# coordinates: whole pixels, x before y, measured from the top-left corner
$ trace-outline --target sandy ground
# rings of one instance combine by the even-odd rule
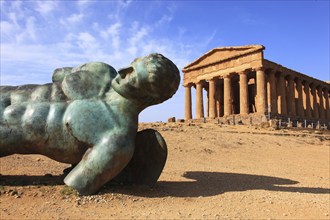
[[[62,170],[68,166],[39,155],[14,155],[1,158],[0,195],[0,219],[136,219],[291,219],[330,219],[330,132],[310,130],[273,130],[242,126],[220,126],[213,124],[152,123],[139,125],[141,129],[148,128],[157,129],[166,140],[169,152],[167,163],[157,184],[152,188],[144,186],[106,186],[95,196],[79,196],[72,190],[63,184]]]

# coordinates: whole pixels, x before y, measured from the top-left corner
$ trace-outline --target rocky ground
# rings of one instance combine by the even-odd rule
[[[74,190],[63,185],[61,171],[70,165],[58,163],[40,155],[16,155],[0,158],[1,167],[0,186],[0,219],[142,219],[287,219],[330,219],[330,133],[325,131],[305,130],[274,130],[249,126],[221,126],[213,124],[149,123],[140,125],[140,129],[151,128],[158,130],[166,140],[168,147],[168,160],[158,183],[152,188],[144,186],[108,186],[103,188],[99,194],[91,196],[78,196]]]

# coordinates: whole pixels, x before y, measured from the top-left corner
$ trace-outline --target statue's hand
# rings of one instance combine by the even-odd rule
[[[124,169],[131,159],[134,151],[134,144],[127,141],[127,137],[117,134],[106,133],[100,138],[98,143],[87,150],[82,159],[74,169],[66,176],[64,180],[65,184],[74,188],[82,195],[87,195],[92,194],[96,192],[107,182],[113,178]]]

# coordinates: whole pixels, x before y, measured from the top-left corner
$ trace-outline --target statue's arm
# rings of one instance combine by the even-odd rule
[[[100,187],[113,178],[120,172],[121,172],[131,159],[134,151],[134,146],[133,141],[129,140],[126,135],[122,134],[112,134],[110,132],[105,134],[100,138],[98,143],[94,146],[87,150],[82,159],[79,163],[66,177],[64,181],[67,185],[72,187],[76,189],[80,194],[85,195],[92,194],[99,190]]]

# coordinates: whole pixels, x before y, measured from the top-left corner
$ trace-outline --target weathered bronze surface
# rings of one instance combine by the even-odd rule
[[[113,181],[118,183],[130,185],[132,184],[139,185],[147,185],[152,186],[158,179],[165,165],[167,157],[167,147],[166,143],[161,134],[156,131],[152,129],[146,129],[138,132],[135,141],[135,150],[132,158],[129,163],[121,173],[115,177]]]
[[[165,163],[167,153],[165,141],[158,132],[152,130],[142,131],[137,137],[138,114],[148,106],[158,104],[172,97],[178,88],[180,78],[178,69],[170,60],[160,54],[150,54],[149,56],[135,59],[128,68],[117,71],[107,64],[98,62],[88,63],[74,68],[68,67],[55,70],[52,79],[53,83],[42,85],[0,86],[0,157],[15,154],[41,154],[60,162],[75,165],[64,180],[67,185],[73,187],[81,194],[92,194],[96,192],[106,183],[118,175],[125,168],[124,173],[117,177],[125,182],[149,184],[157,180]],[[137,150],[134,154],[135,146],[135,139],[137,144]]]

